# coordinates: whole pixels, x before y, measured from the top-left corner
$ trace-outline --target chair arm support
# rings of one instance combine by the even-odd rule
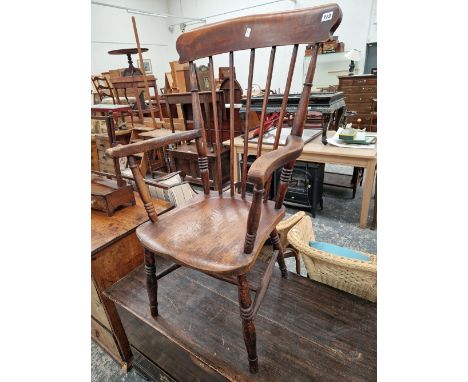
[[[286,145],[277,149],[277,150],[269,152],[256,159],[248,171],[248,181],[254,184],[258,188],[262,188],[273,172],[282,166],[296,159],[301,155],[304,145],[302,138],[291,135],[286,139]]]
[[[138,142],[133,143],[126,145],[120,145],[106,150],[106,154],[113,158],[117,158],[134,155],[143,152],[145,152],[162,147],[172,143],[199,138],[201,136],[199,130],[190,130],[172,134],[162,137],[158,137]]]

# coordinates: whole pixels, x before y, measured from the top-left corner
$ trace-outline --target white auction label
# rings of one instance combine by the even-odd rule
[[[322,15],[322,17],[321,22],[328,21],[332,19],[333,15],[333,11],[329,11],[331,12],[327,12]]]
[[[245,37],[249,38],[250,37],[251,29],[252,28],[248,27],[246,28]]]

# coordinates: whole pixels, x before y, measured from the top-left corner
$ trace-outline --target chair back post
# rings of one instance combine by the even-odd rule
[[[149,218],[152,222],[156,222],[158,219],[157,215],[149,190],[141,173],[136,159],[132,154],[127,157],[128,161],[137,189],[144,204],[144,206]]]
[[[204,192],[205,196],[210,194],[210,186],[208,165],[207,152],[207,148],[204,125],[199,96],[199,89],[198,78],[196,72],[196,64],[192,61],[189,62],[190,79],[192,98],[194,128],[200,131],[200,136],[196,140],[196,144],[198,155],[198,163]]]
[[[114,116],[112,111],[110,111],[106,117],[106,125],[109,142],[111,147],[115,147],[116,145],[115,127],[114,120]],[[113,158],[114,168],[118,186],[121,187],[126,185],[126,182],[122,179],[122,175],[121,175],[119,158]]]
[[[305,80],[301,96],[291,132],[291,135],[301,137],[304,129],[304,125],[307,114],[308,104],[312,87],[312,83],[315,71],[318,51],[319,44],[317,43],[312,46],[312,54]],[[295,159],[285,165],[281,171],[280,180],[275,203],[275,208],[278,209],[282,206],[286,195],[293,170]]]

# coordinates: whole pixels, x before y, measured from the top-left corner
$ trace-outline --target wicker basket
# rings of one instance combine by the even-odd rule
[[[369,257],[369,261],[358,260],[329,254],[329,253],[309,247],[309,242],[315,238],[312,226],[312,222],[310,216],[305,216],[290,230],[287,236],[289,244],[301,254],[306,268],[310,278],[314,280],[355,295],[376,303],[377,295],[377,257],[371,254],[365,253]]]

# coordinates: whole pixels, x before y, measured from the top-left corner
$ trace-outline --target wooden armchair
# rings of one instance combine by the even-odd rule
[[[185,266],[236,285],[238,289],[243,332],[251,373],[256,373],[258,369],[254,318],[265,294],[277,260],[283,277],[288,277],[282,248],[276,227],[285,213],[283,202],[294,165],[303,148],[302,136],[316,63],[319,43],[329,40],[341,22],[342,12],[337,4],[330,4],[322,6],[276,13],[242,17],[205,26],[183,34],[176,41],[181,63],[189,62],[194,126],[194,130],[177,133],[110,149],[106,152],[113,157],[127,156],[132,173],[150,220],[138,227],[136,233],[145,249],[145,267],[147,275],[147,286],[151,313],[154,318],[158,318],[157,279],[167,274],[168,269],[156,274],[155,253],[176,263],[170,269]],[[207,146],[200,102],[195,60],[208,57],[210,81],[214,85],[213,55],[229,52],[230,70],[234,71],[234,51],[250,49],[250,59],[247,98],[247,116],[250,110],[255,53],[257,48],[271,47],[265,94],[260,126],[264,123],[277,45],[293,45],[292,54],[281,112],[284,116],[299,44],[312,44],[312,56],[305,79],[303,90],[291,133],[284,146],[261,156],[263,131],[260,134],[256,161],[251,165],[248,176],[244,168],[240,193],[235,193],[234,178],[234,151],[230,156],[230,189],[224,193],[220,184],[217,191],[210,191],[208,171]],[[145,151],[162,147],[168,144],[191,139],[195,140],[201,177],[203,184],[203,193],[195,197],[187,203],[158,218],[143,177],[136,166],[135,154]],[[255,285],[248,282],[247,275],[253,266],[262,247],[270,236],[274,252],[259,283]],[[215,133],[216,170],[221,178],[219,123],[216,107],[216,94],[213,85],[211,90]],[[269,201],[267,196],[272,172],[283,166],[276,201]],[[230,146],[234,144],[234,119],[231,113],[230,124]],[[231,75],[230,97],[231,109],[234,101],[234,79]],[[247,181],[253,184],[253,196],[246,195]],[[282,125],[281,118],[278,130],[278,142]],[[250,129],[246,118],[245,133]],[[247,140],[244,146],[245,158],[247,153]],[[252,302],[251,290],[256,293]]]

